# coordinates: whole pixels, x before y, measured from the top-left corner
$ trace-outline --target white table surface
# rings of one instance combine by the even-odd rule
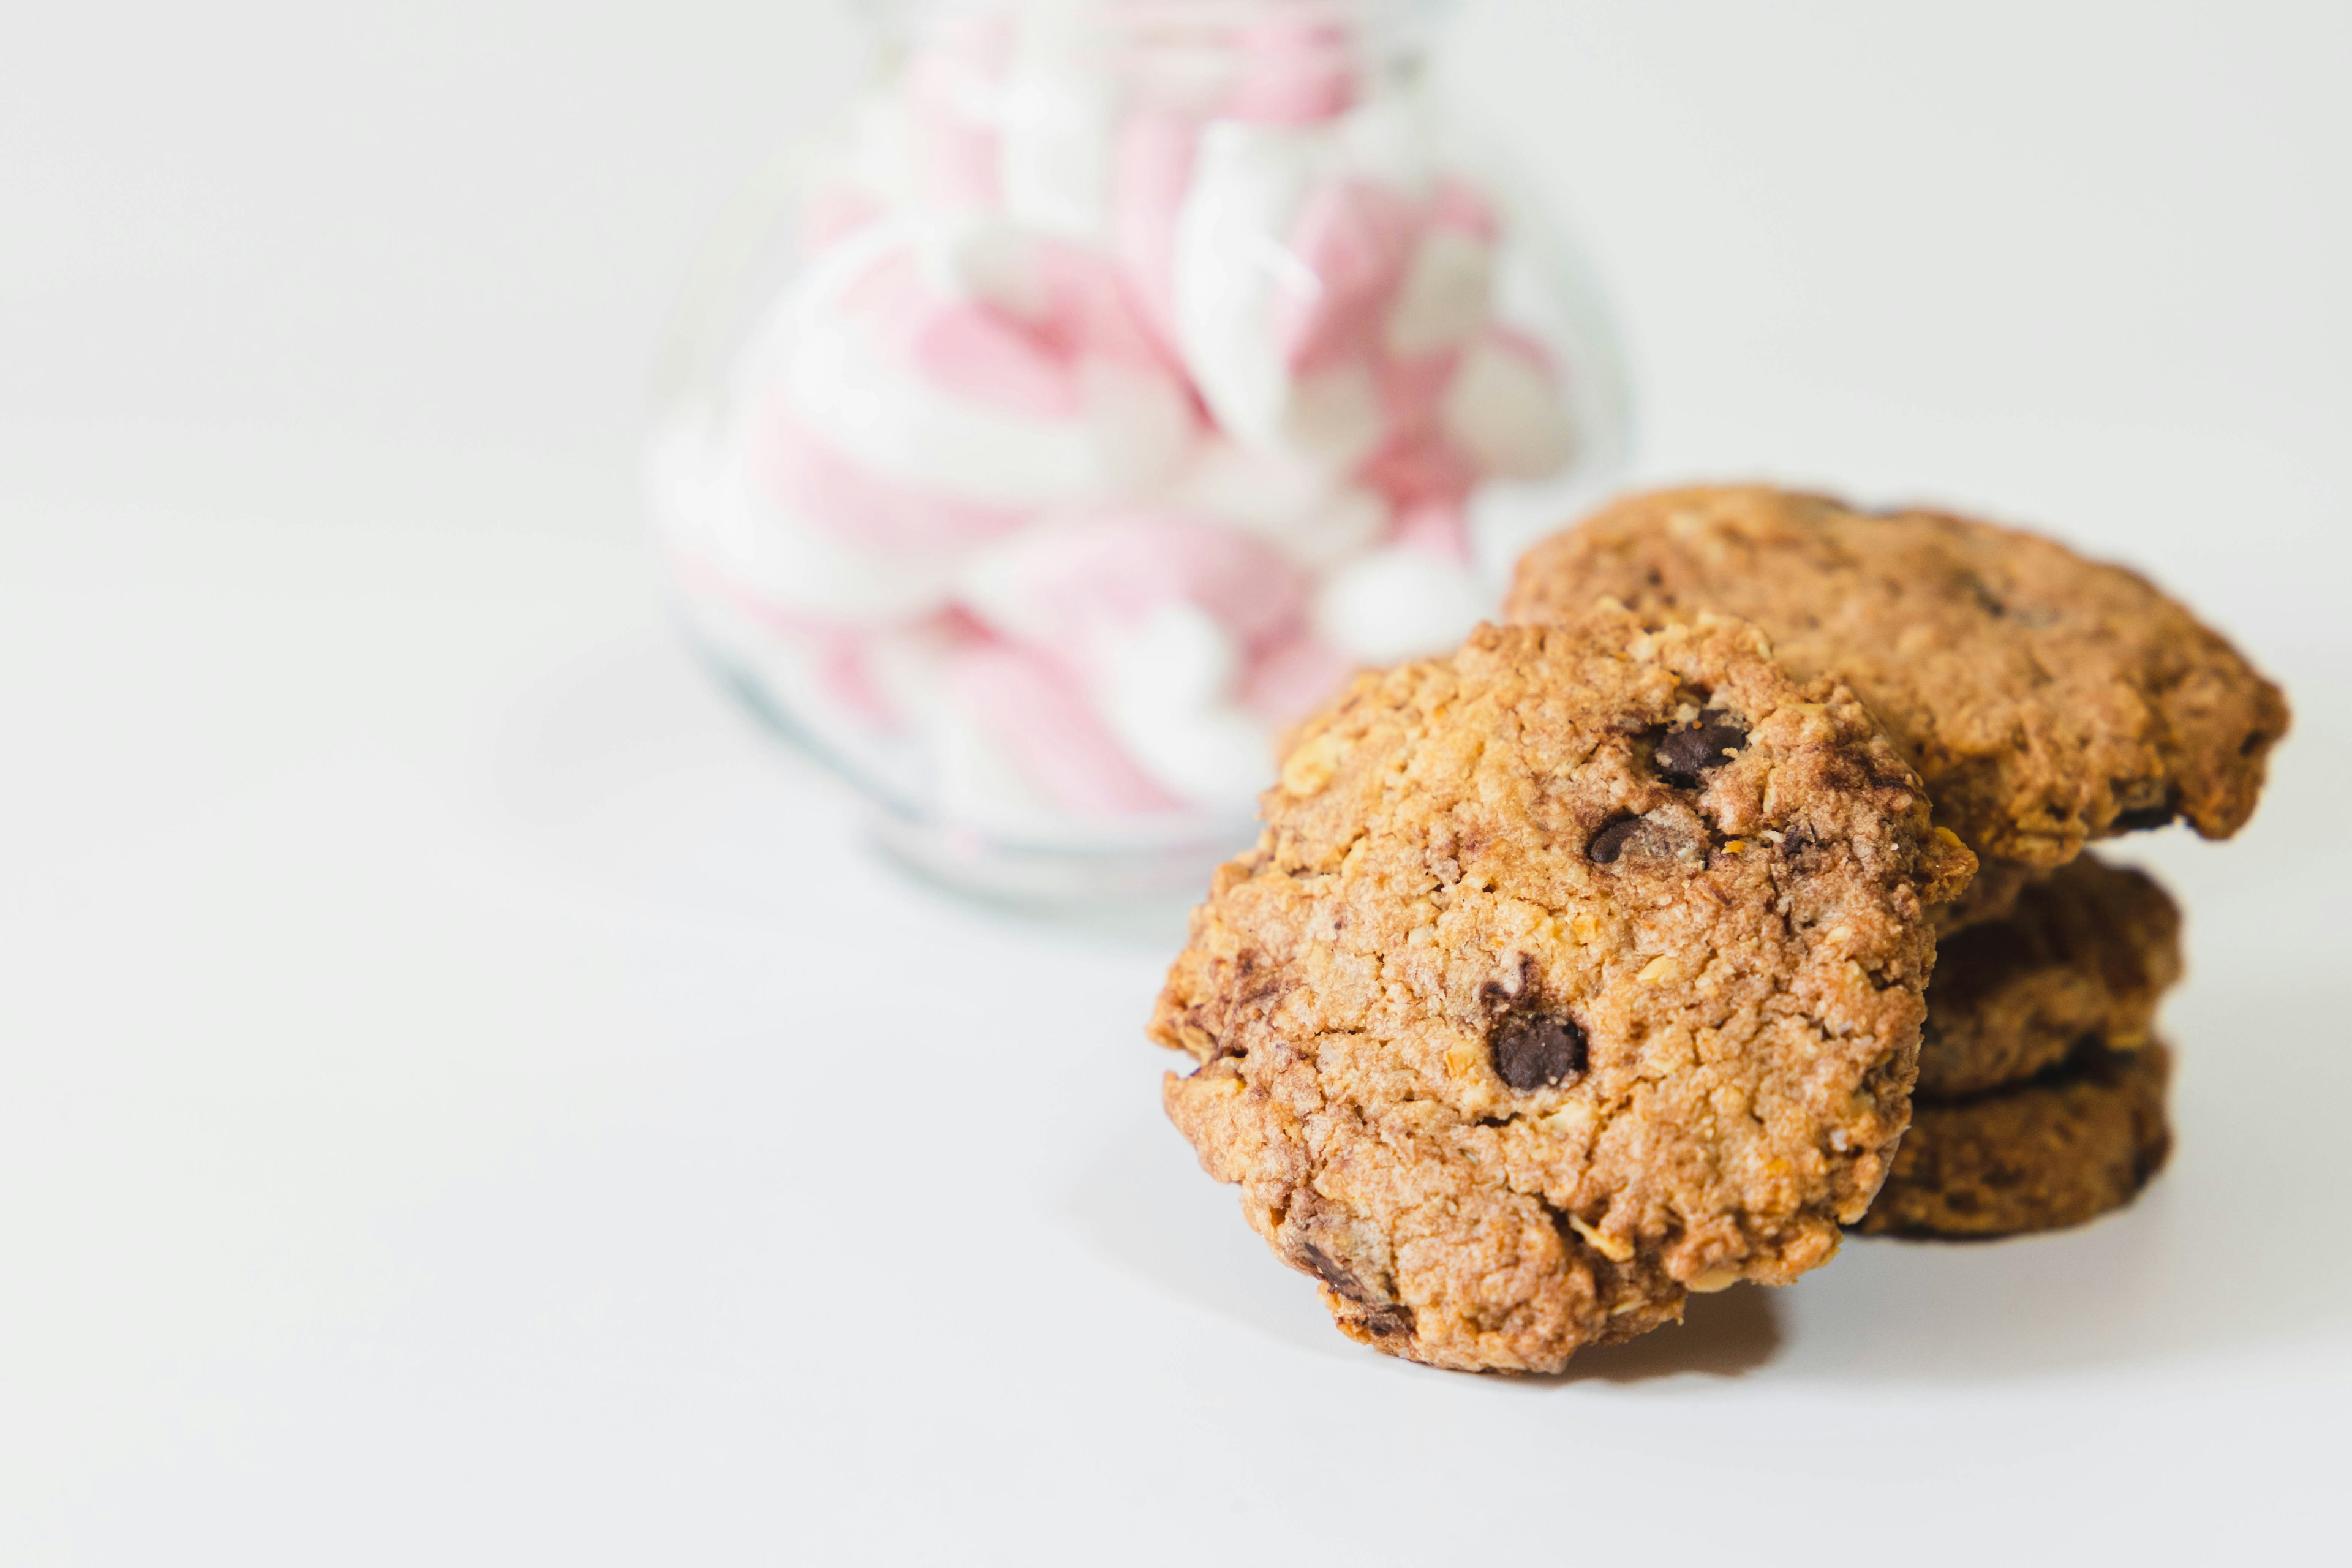
[[[2181,1051],[2174,1163],[2137,1206],[2077,1233],[1982,1247],[1862,1243],[1793,1289],[1703,1300],[1688,1323],[1543,1382],[1435,1374],[1345,1344],[1156,1114],[1161,1056],[1139,1037],[1167,944],[1033,927],[937,900],[870,858],[840,802],[739,721],[675,648],[635,528],[630,471],[643,365],[702,226],[773,139],[813,122],[848,79],[856,37],[830,5],[482,4],[330,7],[58,7],[0,53],[0,1562],[122,1563],[1702,1562],[2319,1561],[2339,1552],[2352,1375],[2352,847],[2338,810],[2351,766],[2352,14],[2338,5],[1622,5],[1495,0],[1468,8],[1445,63],[1577,213],[1624,314],[1643,391],[1643,477],[1753,474],[1985,508],[2138,563],[2191,598],[2287,684],[2298,718],[2260,817],[2238,841],[2137,840],[2189,909],[2191,975],[2165,1015]]]

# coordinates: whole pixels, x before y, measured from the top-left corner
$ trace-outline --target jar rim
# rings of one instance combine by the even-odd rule
[[[1074,12],[1095,12],[1094,20],[1139,39],[1163,35],[1171,42],[1190,44],[1274,22],[1343,27],[1357,36],[1402,43],[1416,37],[1457,5],[1458,0],[1059,0]],[[957,18],[1016,9],[1023,0],[861,0],[856,8],[887,37],[902,39]]]

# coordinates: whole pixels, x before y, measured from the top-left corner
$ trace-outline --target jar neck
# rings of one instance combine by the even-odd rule
[[[1454,0],[881,0],[871,12],[882,28],[887,58],[899,60],[937,51],[1009,63],[1016,57],[1055,69],[1082,71],[1121,83],[1137,100],[1199,114],[1234,113],[1255,119],[1312,119],[1330,111],[1333,99],[1370,96],[1418,77],[1435,25]]]

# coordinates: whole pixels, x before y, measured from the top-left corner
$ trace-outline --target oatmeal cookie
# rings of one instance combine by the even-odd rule
[[[2062,1061],[2085,1041],[2120,1051],[2147,1044],[2159,1000],[2182,973],[2179,912],[2163,889],[2140,870],[2108,866],[2086,855],[2022,890],[2009,919],[1969,928],[1941,940],[1923,1035],[1916,1090],[1923,1097],[1962,1096],[2022,1079]]]
[[[1929,912],[1939,941],[1966,929],[2009,918],[2015,909],[2020,896],[2028,887],[2049,878],[2050,869],[1980,855],[1977,873],[1956,900],[1933,907]]]
[[[2095,1052],[2053,1074],[2023,1085],[1950,1102],[1919,1101],[1888,1180],[1859,1226],[1860,1231],[1919,1237],[1988,1237],[2075,1226],[2131,1201],[2163,1165],[2172,1141],[2164,1106],[2171,1058],[2164,1046],[2153,1043],[2131,1053]]]
[[[1679,1317],[1685,1291],[1788,1280],[1827,1259],[1878,1188],[1906,1124],[1933,941],[1923,906],[1949,898],[1974,868],[1959,841],[1933,828],[1917,779],[1853,693],[1827,680],[1800,685],[1772,662],[1754,627],[1712,616],[1662,628],[1610,605],[1565,626],[1479,629],[1458,654],[1360,678],[1332,710],[1306,726],[1265,804],[1257,847],[1219,869],[1159,1001],[1150,1033],[1199,1064],[1165,1080],[1164,1106],[1214,1178],[1240,1184],[1245,1216],[1286,1263],[1314,1276],[1344,1332],[1392,1354],[1457,1369],[1557,1370],[1579,1346],[1621,1340]]]
[[[2048,868],[2073,858],[2086,840],[2184,818],[2208,838],[2233,835],[2253,811],[2268,753],[2289,723],[2284,698],[2220,637],[2134,572],[2085,560],[2049,539],[1931,511],[1866,514],[1831,500],[1757,487],[1674,490],[1630,499],[1536,546],[1521,560],[1507,608],[1510,619],[1537,623],[1573,615],[1605,595],[1644,613],[1712,610],[1749,618],[1771,637],[1776,657],[1801,680],[1828,673],[1849,683],[1885,725],[1926,781],[1938,821],[1982,854]]]

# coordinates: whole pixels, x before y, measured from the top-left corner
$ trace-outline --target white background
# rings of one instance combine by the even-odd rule
[[[817,121],[856,79],[860,35],[833,4],[425,0],[361,6],[20,5],[0,23],[0,1550],[7,1563],[1922,1561],[2306,1561],[2338,1552],[2352,1350],[2352,847],[2339,806],[2351,769],[2352,9],[2336,3],[1487,0],[1466,7],[1443,66],[1577,219],[1622,314],[1642,390],[1643,477],[1756,476],[1980,508],[2137,563],[2190,598],[2287,684],[2298,714],[2261,817],[2231,845],[2144,841],[2189,908],[2192,975],[2167,1012],[2181,1053],[2175,1163],[2137,1207],[2079,1233],[1987,1247],[1864,1244],[1792,1289],[1705,1300],[1690,1322],[1540,1383],[1441,1375],[1347,1346],[1156,1116],[1159,1055],[1139,1037],[1166,945],[1029,927],[936,901],[869,860],[840,805],[746,729],[675,651],[635,528],[632,451],[660,319],[709,222],[778,141]]]

